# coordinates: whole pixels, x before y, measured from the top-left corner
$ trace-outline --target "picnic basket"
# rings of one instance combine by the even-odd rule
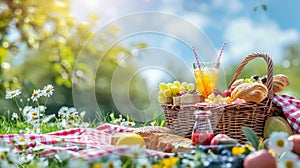
[[[258,58],[263,58],[267,64],[268,69],[267,76],[267,80],[266,85],[268,89],[268,93],[267,97],[263,102],[259,103],[253,103],[249,102],[238,104],[228,104],[220,106],[208,107],[203,107],[196,105],[179,105],[175,106],[168,104],[163,104],[161,105],[164,111],[164,115],[166,120],[166,126],[171,129],[175,131],[178,135],[189,138],[191,137],[193,127],[195,119],[194,116],[194,110],[211,110],[212,114],[211,119],[215,135],[220,133],[228,135],[229,137],[237,139],[241,143],[245,143],[246,139],[242,131],[242,126],[246,126],[252,128],[260,138],[263,136],[264,124],[268,117],[275,116],[283,116],[282,109],[274,104],[272,102],[274,94],[273,89],[273,63],[271,58],[265,53],[254,53],[247,56],[240,64],[236,70],[234,75],[228,87],[229,89],[235,80],[236,80],[247,63],[252,60]]]

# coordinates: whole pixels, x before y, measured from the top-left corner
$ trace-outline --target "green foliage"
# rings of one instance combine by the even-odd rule
[[[257,151],[259,147],[259,143],[258,136],[256,134],[251,128],[247,127],[242,127],[242,130],[245,135],[246,138],[251,145],[252,145]]]
[[[260,8],[261,8],[265,11],[269,10],[268,9],[267,5],[265,3],[264,4],[262,0],[259,0],[258,4],[253,7],[253,10],[256,11]]]

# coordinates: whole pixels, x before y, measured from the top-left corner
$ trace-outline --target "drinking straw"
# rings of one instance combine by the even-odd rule
[[[200,70],[200,65],[199,58],[196,51],[195,47],[193,45],[192,49],[193,47],[194,56],[195,56],[198,67]]]
[[[226,42],[224,41],[219,55],[216,63],[215,68],[218,69],[220,64],[220,59],[223,53],[224,49],[226,45]]]

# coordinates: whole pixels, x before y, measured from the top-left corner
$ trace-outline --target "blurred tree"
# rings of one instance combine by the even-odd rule
[[[60,105],[72,105],[72,92],[71,87],[73,82],[80,80],[85,80],[99,78],[109,83],[114,70],[118,64],[118,55],[123,54],[127,56],[131,56],[131,52],[126,47],[121,44],[116,45],[110,48],[108,52],[105,51],[110,40],[115,40],[119,29],[113,26],[108,28],[104,36],[100,36],[94,33],[94,28],[98,27],[98,17],[92,14],[87,22],[79,22],[70,15],[69,0],[37,1],[26,0],[22,1],[16,0],[5,0],[0,2],[0,71],[1,87],[2,93],[8,89],[20,88],[24,85],[26,90],[25,94],[30,95],[31,90],[37,87],[41,87],[47,83],[56,84],[55,89],[54,99],[49,101],[50,110],[58,109]],[[91,76],[91,66],[97,66],[98,62],[94,61],[95,65],[88,65],[83,62],[78,64],[79,70],[73,73],[76,57],[79,52],[83,52],[89,60],[98,60],[99,55],[105,55],[101,63],[103,65],[100,73],[95,77]],[[105,98],[103,105],[105,110],[110,111],[114,111],[113,104],[110,95],[110,87],[97,89],[97,97]],[[138,78],[134,83],[134,87],[146,84]],[[143,42],[133,46],[136,48],[142,48],[146,46]],[[94,42],[85,44],[85,41],[93,35]],[[135,95],[143,97],[140,93]],[[96,83],[97,88],[101,86]],[[14,55],[18,55],[17,60]],[[13,65],[16,61],[18,65]],[[3,99],[3,94],[0,95]]]

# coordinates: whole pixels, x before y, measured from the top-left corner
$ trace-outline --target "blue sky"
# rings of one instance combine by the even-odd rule
[[[101,18],[101,25],[109,23],[118,18],[132,13],[144,11],[161,11],[180,16],[189,21],[203,31],[218,51],[225,40],[227,44],[222,60],[224,63],[233,62],[240,62],[243,57],[253,52],[262,51],[268,52],[275,62],[280,62],[283,52],[284,46],[292,43],[300,39],[300,25],[298,13],[300,1],[294,0],[285,1],[281,0],[263,0],[262,2],[267,4],[268,10],[264,11],[260,8],[255,12],[252,8],[261,1],[255,0],[191,0],[187,1],[181,0],[110,0],[92,0],[86,1],[72,0],[72,8],[73,14],[81,20],[85,20],[87,13],[97,13]],[[167,37],[153,37],[152,41],[146,41],[151,46],[161,46],[178,53],[182,56],[193,53],[175,41]],[[149,39],[149,35],[147,38],[137,37],[136,39],[142,40]],[[160,38],[163,40],[158,40]]]

